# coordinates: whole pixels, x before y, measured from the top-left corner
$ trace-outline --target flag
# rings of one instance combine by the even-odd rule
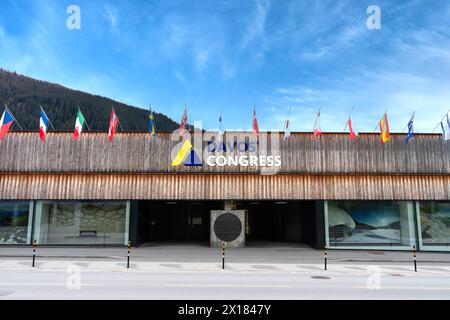
[[[447,129],[448,127],[447,134],[447,140],[450,140],[450,122],[449,117],[447,112],[446,118],[447,122]]]
[[[443,122],[440,123],[443,134],[444,141],[447,141],[447,133],[445,128]]]
[[[284,130],[285,132],[284,136],[284,140],[288,139],[290,136],[290,126],[289,128],[290,123],[289,119],[286,119],[285,123],[285,127]]]
[[[256,137],[257,136],[258,138],[259,134],[259,130],[257,118],[256,113],[256,109],[254,109],[253,122],[253,131]]]
[[[222,115],[220,115],[219,120],[219,126],[218,137],[218,141],[222,141],[223,135],[222,119]]]
[[[152,138],[155,139],[156,135],[156,130],[154,122],[153,114],[150,111],[148,123],[149,125],[149,132]]]
[[[446,118],[447,126],[445,126],[443,120],[441,123],[441,129],[442,127],[444,141],[446,141],[450,140],[450,121],[447,112]]]
[[[7,108],[5,110],[0,120],[0,140],[7,134],[10,128],[14,121],[14,118]]]
[[[49,120],[43,109],[41,108],[40,116],[39,129],[40,138],[43,142],[45,140],[48,126],[49,124]]]
[[[287,140],[290,136],[290,121],[289,119],[291,108],[289,107],[285,123],[284,128],[284,140]]]
[[[180,123],[180,136],[184,135],[183,134],[184,128],[185,130],[185,125],[187,124],[188,118],[187,114],[187,110],[185,107],[184,112],[184,113]]]
[[[413,138],[414,136],[414,127],[413,129],[414,121],[414,114],[409,121],[407,125],[408,127],[408,131],[407,136],[405,142],[407,145],[409,141],[409,140]]]
[[[320,127],[320,111],[319,111],[316,118],[313,128],[313,134],[312,138],[315,139],[322,134],[322,131]]]
[[[78,140],[82,132],[83,127],[85,122],[85,119],[80,109],[79,108],[77,114],[76,119],[74,133],[74,139],[77,140]]]
[[[116,131],[117,129],[118,122],[118,118],[115,112],[114,108],[113,107],[110,116],[109,128],[108,135],[109,140],[112,142]]]
[[[350,136],[350,141],[353,141],[356,137],[358,134],[354,131],[352,121],[352,117],[350,116],[348,120],[348,124]]]
[[[390,134],[388,121],[386,111],[380,121],[380,142],[383,144],[389,142],[390,138]]]

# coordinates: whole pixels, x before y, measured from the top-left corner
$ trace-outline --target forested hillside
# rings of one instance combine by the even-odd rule
[[[148,127],[148,111],[118,102],[108,98],[94,95],[66,88],[62,86],[43,81],[37,80],[0,69],[0,111],[6,103],[24,130],[39,130],[39,104],[41,104],[57,130],[73,130],[78,106],[80,107],[91,130],[108,130],[111,107],[114,106],[124,130],[129,131],[146,131]],[[154,117],[157,131],[172,131],[180,125],[163,114],[154,113]],[[180,105],[180,115],[183,109]]]

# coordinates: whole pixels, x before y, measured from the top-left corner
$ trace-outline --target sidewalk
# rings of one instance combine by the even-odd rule
[[[226,250],[226,259],[237,263],[304,264],[319,264],[323,262],[323,252],[304,245],[271,243],[251,246],[244,248],[230,248]],[[145,245],[138,248],[132,248],[131,255],[134,262],[166,262],[189,263],[215,263],[221,259],[221,250],[200,244],[178,244],[157,244]],[[127,249],[123,247],[37,247],[37,257],[55,260],[73,259],[90,260],[94,261],[103,260],[123,261],[127,255]],[[386,251],[341,250],[328,250],[328,261],[336,263],[346,263],[350,262],[369,263],[373,262],[380,263],[408,263],[412,261],[412,252]],[[16,246],[12,247],[4,246],[0,248],[0,260],[19,258],[23,259],[30,258],[32,254],[31,246],[22,247]],[[422,263],[441,264],[450,266],[450,253],[418,252],[417,261]]]
[[[272,273],[277,273],[328,274],[343,273],[357,275],[364,275],[375,272],[392,276],[406,275],[411,276],[450,276],[450,266],[445,265],[429,265],[419,264],[418,272],[414,272],[414,268],[412,263],[379,263],[375,264],[347,263],[338,263],[330,262],[327,266],[327,271],[324,270],[324,264],[303,263],[247,263],[237,262],[232,259],[228,259],[225,265],[225,270],[222,269],[222,265],[218,258],[216,262],[184,262],[180,263],[174,262],[143,262],[132,259],[128,269],[127,264],[125,259],[117,261],[111,260],[73,260],[67,259],[61,260],[57,260],[39,257],[35,263],[35,267],[32,267],[31,259],[22,259],[18,260],[14,259],[0,260],[0,270],[27,271],[64,271],[77,269],[90,272],[154,272],[173,273],[200,272],[246,272],[263,274]]]

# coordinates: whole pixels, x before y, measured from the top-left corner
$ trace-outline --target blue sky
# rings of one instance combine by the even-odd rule
[[[221,111],[224,129],[251,129],[253,106],[256,105],[260,129],[282,129],[288,108],[292,107],[290,118],[294,131],[311,131],[317,109],[322,108],[321,126],[324,131],[343,131],[351,106],[356,106],[353,119],[355,129],[361,132],[372,132],[383,112],[387,109],[392,131],[401,132],[413,111],[416,111],[416,132],[431,132],[450,107],[450,2],[443,0],[378,1],[350,0],[287,0],[165,1],[27,0],[0,0],[0,67],[36,78],[62,84],[68,87],[109,97],[142,108],[152,107],[179,122],[185,103],[189,109],[189,121],[202,120],[205,128],[216,129]],[[366,25],[367,7],[371,4],[380,5],[382,30],[369,30]],[[77,4],[81,10],[81,30],[66,29],[67,6]]]

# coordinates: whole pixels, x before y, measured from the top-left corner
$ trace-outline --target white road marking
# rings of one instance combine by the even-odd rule
[[[284,285],[224,285],[216,284],[218,285],[210,284],[211,285],[203,284],[166,284],[167,287],[198,287],[213,288],[217,288],[221,287],[226,288],[289,288],[292,286]]]
[[[0,287],[3,286],[67,286],[67,284],[65,283],[0,283]],[[82,282],[81,287],[86,286],[102,286],[99,284],[88,284],[90,283],[83,284]]]
[[[387,289],[390,290],[437,290],[450,291],[450,288],[438,287],[407,287],[397,286],[399,287],[391,286],[382,286],[378,289],[370,289],[370,290],[374,290],[374,291]],[[353,288],[360,289],[368,289],[370,288],[364,287],[355,287]]]

